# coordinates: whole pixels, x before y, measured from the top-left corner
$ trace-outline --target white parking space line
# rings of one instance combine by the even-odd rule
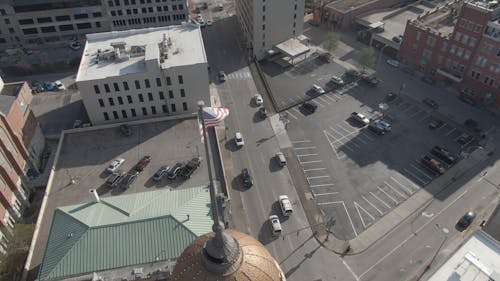
[[[310,169],[306,169],[302,170],[305,172],[316,171],[322,170],[326,170],[326,168],[314,168]]]
[[[311,179],[326,178],[330,178],[330,175],[325,175],[323,176],[316,176],[312,177],[308,177],[306,178]]]
[[[471,140],[463,145],[462,146],[462,147],[466,147],[475,140],[474,139],[473,137]]]
[[[354,200],[354,205],[362,222],[364,228],[368,227],[367,226],[367,225],[364,221],[360,212],[360,209],[364,211],[372,220],[373,221],[376,219],[366,210],[360,205],[356,202]]]
[[[426,181],[421,178],[420,177],[416,175],[412,172],[405,168],[403,170],[412,176],[417,180],[423,184],[423,185],[427,185],[429,182],[430,181]]]
[[[294,148],[295,150],[310,149],[315,149],[318,147],[314,146],[310,146],[306,147],[300,147]]]
[[[394,178],[393,177],[389,177],[397,184],[409,194],[411,195],[413,194],[412,190],[411,190],[405,186],[403,185],[398,181]]]
[[[417,111],[413,114],[409,116],[410,118],[411,119],[412,119],[420,114],[422,112],[419,110]]]
[[[300,164],[303,164],[316,163],[322,162],[322,160],[315,160],[313,161],[309,161],[301,162],[299,161]]]
[[[284,111],[288,114],[287,115],[295,119],[296,120],[298,120],[298,117],[297,117],[288,110]]]
[[[429,176],[428,173],[418,167],[414,164],[409,165],[411,166],[425,177],[430,180],[434,179],[432,178],[434,177]]]
[[[361,196],[364,200],[376,210],[378,211],[380,215],[381,215],[385,214],[372,203],[367,199],[363,196]]]
[[[317,196],[321,196],[334,195],[339,194],[339,192],[335,192],[321,193],[314,193],[313,191],[313,195],[316,197]]]
[[[450,126],[446,123],[443,124],[445,125],[440,126],[438,130],[442,130],[443,128],[443,130],[448,128]]]
[[[374,141],[374,138],[373,138],[364,132],[361,132],[360,135],[363,135],[361,136],[365,137],[371,141]]]
[[[396,174],[404,179],[401,179],[407,182],[417,190],[420,190],[420,187],[409,179],[405,177],[400,174]],[[391,175],[391,179],[392,179],[400,185],[403,186],[405,185],[402,184],[393,177]]]
[[[430,115],[426,114],[424,117],[419,120],[419,122],[423,122],[426,121],[427,118],[432,117]]]
[[[292,110],[299,115],[302,114],[298,108],[297,107],[294,107],[290,109]]]
[[[411,105],[409,106],[403,110],[402,109],[402,113],[406,113],[414,108],[413,105],[409,104]]]
[[[329,101],[323,98],[322,96],[318,96],[317,98],[329,105],[330,105],[331,101]]]
[[[298,141],[291,141],[291,143],[308,143],[312,141],[309,140],[302,140]]]
[[[331,97],[327,94],[328,95],[324,95],[324,97],[329,99],[333,102],[337,102],[338,100]]]
[[[336,124],[336,126],[343,130],[347,132],[349,136],[350,135],[352,134],[357,131],[351,131],[347,129],[342,126],[340,125],[342,124]]]
[[[330,145],[331,149],[333,150],[337,157],[337,159],[341,160],[345,158],[347,156],[342,152],[339,153],[339,152],[336,146],[333,141],[329,138],[332,137],[329,133],[324,130],[324,134],[327,140]],[[333,139],[335,139],[334,137]]]
[[[346,148],[352,152],[354,152],[354,149],[350,147],[347,143],[347,141],[343,142],[339,139],[335,138],[334,136],[329,133],[325,131],[324,131],[327,136],[327,138],[330,137],[334,139],[335,141],[330,144],[334,144],[337,143],[341,145],[342,145]],[[342,136],[341,140],[343,138]]]
[[[397,204],[400,202],[398,201],[383,190],[381,187],[377,186],[377,189],[383,193],[390,199],[395,203]]]
[[[346,137],[347,136],[349,135],[345,135],[341,133],[338,130],[334,129],[331,125],[330,128],[333,132],[334,133],[339,135],[341,136],[337,138],[336,136],[335,138],[336,140],[340,140]]]
[[[358,235],[356,231],[353,223],[349,213],[347,210],[346,206],[344,202],[345,201],[334,201],[336,202],[331,202],[317,203],[317,205],[323,205],[334,204],[341,203],[343,206],[350,222],[354,233],[356,238]]]
[[[369,192],[370,194],[384,205],[389,209],[391,209],[390,205],[389,205],[384,201],[374,194],[375,193]]]
[[[325,105],[321,103],[317,100],[311,100],[311,102],[316,104],[320,106],[321,107],[325,107]]]
[[[457,128],[452,128],[446,135],[448,136],[452,134],[456,129]]]
[[[327,184],[322,184],[310,185],[311,188],[320,187],[333,186],[336,184],[332,184],[331,183]]]
[[[407,196],[409,195],[401,193],[399,190],[388,183],[389,182],[384,181],[385,185],[386,185],[390,188],[400,196],[405,199],[409,197]]]
[[[317,153],[313,153],[311,154],[305,154],[297,155],[297,157],[301,157],[314,156],[318,156],[318,154]]]
[[[359,134],[357,135],[355,140],[360,142],[364,144],[368,144],[368,142],[359,137],[360,135]]]

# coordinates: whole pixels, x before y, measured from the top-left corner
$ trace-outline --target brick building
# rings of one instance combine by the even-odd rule
[[[437,20],[429,21],[430,18],[437,19],[432,13],[407,22],[404,38],[398,55],[402,62],[411,68],[419,70],[435,80],[443,82],[454,87],[461,93],[461,97],[471,103],[494,109],[500,109],[500,9],[496,1],[488,2],[480,2],[476,1],[461,3],[448,15],[439,16],[441,21],[453,21],[454,25],[452,29],[439,30],[440,24]],[[436,10],[434,14],[440,14],[440,10]]]
[[[31,90],[26,82],[5,83],[0,79],[0,251],[4,251],[4,235],[22,215],[24,208],[29,205],[30,185],[30,178],[39,175],[38,165],[45,146],[45,139],[30,106],[32,98]]]

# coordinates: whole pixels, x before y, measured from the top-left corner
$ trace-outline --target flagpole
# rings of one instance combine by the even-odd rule
[[[198,113],[202,126],[204,141],[206,160],[208,170],[209,178],[209,185],[210,195],[212,203],[211,206],[214,222],[214,227],[220,226],[219,217],[217,206],[217,203],[215,191],[215,187],[213,181],[211,162],[209,154],[208,140],[207,135],[203,113],[204,102],[201,99],[198,103],[199,108]]]

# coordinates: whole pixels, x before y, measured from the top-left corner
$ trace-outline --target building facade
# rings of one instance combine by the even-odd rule
[[[41,44],[68,44],[72,41],[84,39],[85,34],[128,29],[171,25],[180,23],[187,20],[188,12],[186,1],[165,0],[44,0],[35,2],[27,0],[18,1],[6,0],[0,0],[0,49],[19,47],[34,47]]]
[[[500,109],[500,10],[495,0],[491,2],[465,2],[461,7],[456,18],[456,22],[451,32],[443,33],[424,23],[425,17],[407,22],[404,38],[398,55],[403,63],[424,73],[434,79],[453,86],[460,92],[462,97],[469,99],[473,103],[494,109]]]
[[[188,23],[178,26],[122,31],[87,35],[87,41],[80,65],[76,81],[89,117],[93,124],[99,124],[121,122],[146,118],[191,113],[197,111],[197,101],[202,100],[208,103],[209,99],[209,88],[208,66],[200,29],[197,25]]]
[[[4,251],[4,239],[7,229],[12,228],[14,224],[22,215],[24,209],[29,205],[30,185],[30,178],[37,176],[40,173],[38,169],[41,156],[45,147],[45,139],[36,119],[30,107],[30,104],[32,99],[31,90],[26,82],[5,83],[0,79],[0,251]]]
[[[235,7],[237,16],[247,44],[247,49],[255,56],[259,59],[264,58],[268,50],[272,49],[275,45],[294,37],[301,35],[303,30],[305,0],[277,1],[245,0],[235,1]]]

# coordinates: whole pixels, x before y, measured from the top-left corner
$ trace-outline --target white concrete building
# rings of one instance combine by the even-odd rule
[[[303,30],[303,25],[305,4],[305,0],[241,0],[235,1],[236,9],[236,13],[242,30],[247,41],[247,46],[258,59],[262,58],[266,55],[266,51],[271,49],[275,45],[294,37],[301,35]]]
[[[87,41],[82,58],[76,80],[81,96],[90,119],[93,124],[113,123],[146,118],[188,113],[197,111],[197,100],[209,101],[209,88],[208,66],[201,33],[199,27],[193,24],[185,24],[176,26],[123,31],[119,31],[87,35]]]

